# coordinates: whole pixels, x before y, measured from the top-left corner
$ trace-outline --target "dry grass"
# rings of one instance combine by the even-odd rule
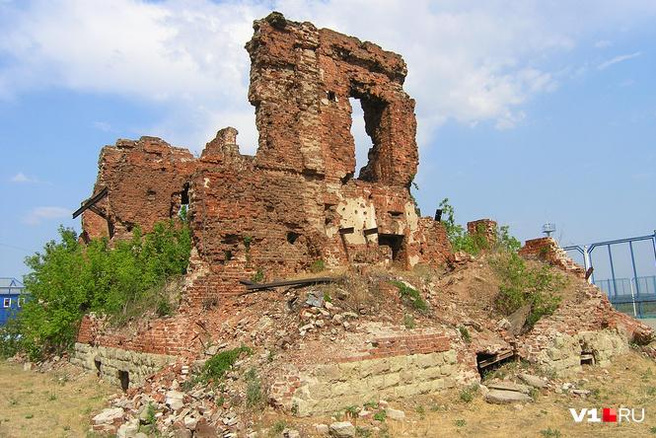
[[[593,392],[586,398],[566,393],[560,394],[545,391],[537,394],[535,402],[522,405],[495,405],[486,403],[480,394],[474,393],[473,401],[461,396],[461,390],[445,392],[436,395],[417,397],[407,402],[391,402],[392,407],[405,411],[406,419],[400,423],[387,418],[383,423],[364,419],[350,420],[344,411],[333,417],[297,418],[268,409],[254,420],[256,429],[265,437],[278,437],[275,425],[284,423],[288,427],[299,430],[302,436],[319,437],[313,424],[348,419],[361,428],[356,436],[365,437],[483,437],[538,437],[609,437],[656,437],[656,363],[632,352],[616,359],[606,370],[598,367],[585,367],[584,371],[563,381],[574,383],[578,389],[587,389]],[[568,408],[617,408],[621,406],[638,408],[643,406],[646,410],[645,421],[639,424],[596,423],[574,423]]]
[[[406,422],[388,422],[390,436],[429,437],[506,437],[510,436],[523,437],[656,437],[656,363],[633,352],[618,358],[608,369],[608,375],[600,367],[585,367],[583,372],[566,381],[575,383],[578,388],[589,389],[593,393],[585,399],[572,394],[539,393],[534,403],[522,405],[494,405],[486,403],[479,394],[471,403],[459,402],[457,394],[445,394],[438,398],[428,398],[423,401],[425,405],[418,401],[414,411],[420,410],[424,415],[411,414]],[[568,408],[619,408],[620,406],[638,408],[645,407],[645,422],[637,424],[597,423],[574,423]],[[413,412],[412,406],[406,406],[406,413]]]
[[[34,371],[23,371],[22,365],[0,361],[0,437],[7,438],[32,437],[86,437],[91,416],[103,408],[108,395],[116,391],[100,381],[94,376],[85,375],[71,365],[67,365],[56,371],[41,373]]]

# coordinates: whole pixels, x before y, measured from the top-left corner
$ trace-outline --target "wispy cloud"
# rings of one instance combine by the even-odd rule
[[[101,121],[96,121],[94,122],[93,123],[93,127],[101,131],[105,132],[109,132],[113,131],[111,124]]]
[[[602,40],[595,42],[594,47],[600,49],[607,48],[611,46],[612,46],[612,42],[611,42],[607,40]]]
[[[29,225],[39,225],[43,221],[55,219],[59,219],[67,217],[71,214],[70,210],[62,207],[52,206],[43,206],[41,207],[36,207],[31,211],[24,217],[23,222]]]
[[[160,120],[145,128],[174,144],[199,149],[219,128],[229,125],[238,128],[245,152],[254,152],[257,137],[253,107],[248,103],[249,59],[243,45],[252,37],[252,20],[266,16],[272,8],[283,12],[290,20],[310,20],[320,27],[327,27],[377,43],[404,56],[410,72],[405,87],[416,98],[420,140],[430,142],[436,128],[450,119],[469,126],[489,121],[501,129],[513,128],[527,116],[525,106],[531,99],[553,90],[563,78],[557,75],[550,61],[575,48],[583,37],[628,20],[651,20],[656,14],[653,1],[619,6],[611,0],[594,0],[594,9],[586,1],[566,8],[549,2],[527,1],[520,7],[509,7],[502,2],[445,1],[416,0],[410,8],[403,1],[357,0],[290,0],[254,1],[169,0],[154,2],[136,0],[37,0],[9,4],[0,11],[0,54],[7,61],[0,66],[0,97],[49,87],[119,95],[143,102],[156,102],[162,113]],[[115,129],[101,120],[94,125],[99,130]],[[577,19],[578,26],[572,30],[571,21]],[[116,33],[116,23],[121,23],[121,32]],[[353,14],[352,10],[363,10],[365,14]]]
[[[598,70],[603,70],[615,64],[641,56],[642,52],[638,51],[630,54],[621,55],[617,56],[598,65]]]
[[[36,177],[27,175],[20,170],[17,174],[10,178],[10,182],[20,184],[47,184],[49,185],[52,184],[46,181],[43,181]]]

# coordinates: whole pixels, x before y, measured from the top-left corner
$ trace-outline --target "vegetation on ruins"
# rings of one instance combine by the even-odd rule
[[[498,228],[495,242],[490,244],[485,237],[483,229],[478,229],[476,233],[470,233],[462,226],[455,222],[454,208],[449,204],[449,200],[445,197],[439,205],[443,212],[443,223],[446,229],[447,236],[452,245],[454,251],[464,251],[473,255],[479,255],[484,249],[492,254],[489,260],[501,282],[495,304],[498,310],[505,315],[509,315],[525,305],[530,305],[530,311],[525,325],[530,329],[542,316],[551,315],[558,307],[561,300],[557,292],[565,286],[566,278],[547,266],[533,267],[528,265],[524,259],[518,255],[518,251],[521,246],[520,241],[510,235],[508,226],[502,226]]]
[[[216,354],[205,362],[199,381],[206,382],[212,381],[217,382],[221,380],[224,376],[232,367],[242,354],[251,354],[252,350],[248,347],[242,345],[242,346],[233,349],[220,352]]]
[[[139,312],[154,308],[160,317],[173,313],[174,308],[165,286],[186,273],[191,245],[191,236],[184,214],[179,218],[157,223],[151,232],[144,235],[139,228],[134,228],[132,239],[109,242],[107,238],[94,239],[86,245],[80,242],[75,230],[60,227],[60,241],[51,241],[45,244],[43,251],[26,258],[26,264],[32,270],[24,279],[25,286],[31,297],[18,315],[0,334],[0,348],[5,356],[22,350],[34,359],[50,354],[57,354],[71,347],[74,342],[80,320],[85,313],[94,312],[108,316],[114,323],[120,323]]]
[[[490,261],[501,279],[501,283],[496,301],[497,308],[505,315],[509,315],[524,305],[530,305],[530,310],[525,325],[530,328],[543,316],[551,315],[559,306],[561,299],[557,292],[567,284],[564,276],[556,272],[550,266],[531,267],[515,252],[504,252],[498,254]]]
[[[389,282],[399,289],[399,293],[402,300],[405,304],[417,310],[424,312],[428,310],[428,305],[419,292],[415,289],[400,281],[395,280]]]

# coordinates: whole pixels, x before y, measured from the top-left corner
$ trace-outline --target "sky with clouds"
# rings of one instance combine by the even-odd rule
[[[244,45],[252,36],[252,21],[276,9],[294,21],[307,21],[376,43],[403,56],[410,70],[404,87],[416,101],[420,155],[417,198],[424,214],[431,216],[440,200],[449,196],[460,222],[489,216],[511,227],[511,232],[523,240],[539,236],[542,223],[554,221],[561,244],[583,243],[652,233],[656,226],[656,80],[656,3],[652,1],[478,1],[308,0],[250,1],[173,0],[153,1],[121,0],[0,0],[0,193],[3,198],[0,234],[0,276],[20,276],[26,272],[22,259],[56,236],[59,224],[80,228],[69,216],[90,193],[96,174],[99,149],[117,139],[154,135],[198,153],[222,126],[236,126],[242,153],[254,154],[257,142],[253,108],[247,101],[249,61]],[[353,133],[357,141],[358,166],[364,165],[367,146],[361,112],[355,108]],[[641,275],[655,275],[654,258],[640,264]],[[649,247],[640,250],[648,260]]]

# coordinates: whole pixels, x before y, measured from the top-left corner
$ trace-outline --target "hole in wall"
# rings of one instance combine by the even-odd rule
[[[512,350],[505,350],[497,353],[481,352],[476,352],[476,357],[477,369],[482,379],[483,379],[492,371],[497,369],[504,364],[515,360],[516,356]]]
[[[351,134],[354,140],[355,146],[355,155],[356,161],[354,174],[356,178],[360,178],[360,170],[368,164],[368,152],[373,146],[373,141],[366,131],[365,126],[364,112],[360,100],[355,98],[350,98],[349,100],[352,109]]]
[[[404,236],[403,235],[385,234],[378,234],[378,242],[379,246],[386,246],[390,248],[392,257],[392,261],[399,261],[402,252]]]
[[[101,377],[102,373],[101,368],[101,361],[95,358],[94,363],[96,370],[96,372],[98,377]]]
[[[130,381],[129,376],[129,371],[119,370],[118,373],[118,378],[120,382],[121,388],[124,392],[128,390]]]
[[[582,351],[580,355],[580,364],[583,365],[595,365],[596,360],[595,359],[594,352],[590,351]]]
[[[288,232],[286,237],[288,242],[293,245],[300,235],[294,232]]]
[[[329,101],[333,102],[337,102],[337,97],[335,92],[333,91],[327,91],[327,97]]]

